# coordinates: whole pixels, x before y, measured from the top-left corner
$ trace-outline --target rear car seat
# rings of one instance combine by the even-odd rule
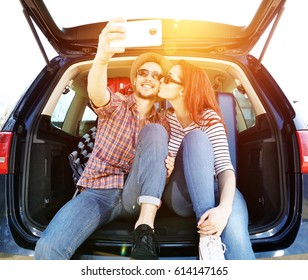
[[[227,128],[228,142],[231,160],[235,170],[235,173],[237,170],[237,135],[236,114],[236,109],[235,98],[233,94],[231,93],[223,92],[219,92],[218,95],[218,100],[223,117]]]

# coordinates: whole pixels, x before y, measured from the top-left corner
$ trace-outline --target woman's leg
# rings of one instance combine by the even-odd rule
[[[52,259],[57,260],[66,259],[70,259],[78,247],[98,228],[115,218],[121,212],[121,190],[117,189],[103,190],[91,189],[87,189],[65,204],[57,213],[49,224],[36,244],[35,253],[35,259]]]
[[[175,168],[168,184],[165,189],[164,198],[167,205],[177,214],[183,216],[192,216],[194,211],[197,221],[198,221],[202,214],[207,210],[215,206],[214,183],[214,158],[212,145],[206,134],[199,130],[195,130],[186,135],[183,139],[175,161]]]
[[[231,260],[251,260],[255,259],[255,256],[252,247],[249,235],[248,226],[248,213],[246,203],[240,191],[236,189],[235,195],[233,201],[232,212],[228,220],[228,222],[221,236],[222,242],[226,245],[225,258]]]
[[[169,183],[166,187],[164,195],[164,200],[175,213],[182,216],[191,216],[194,211],[198,222],[201,215],[207,210],[219,204],[219,195],[218,187],[214,185],[214,179],[213,175],[214,171],[210,166],[214,166],[213,157],[213,153],[211,149],[211,144],[205,134],[201,132],[194,131],[185,136],[177,156],[174,170]],[[233,208],[228,223],[221,236],[222,242],[225,243],[227,250],[225,254],[225,259],[254,259],[255,257],[251,247],[251,243],[249,238],[248,225],[248,217],[246,203],[240,192],[236,190],[233,204]],[[201,135],[204,134],[205,138]]]

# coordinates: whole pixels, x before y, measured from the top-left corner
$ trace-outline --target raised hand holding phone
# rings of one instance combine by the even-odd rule
[[[115,39],[109,42],[111,47],[121,47],[125,48],[130,47],[139,47],[156,46],[160,46],[162,43],[162,25],[161,20],[135,20],[137,21],[119,22],[112,22],[111,25],[114,26],[120,26],[125,28],[125,39]]]

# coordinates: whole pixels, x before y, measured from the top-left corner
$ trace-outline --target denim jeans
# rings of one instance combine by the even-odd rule
[[[151,203],[160,207],[162,194],[165,186],[165,181],[167,172],[164,161],[168,153],[168,136],[164,127],[158,124],[149,124],[144,127],[139,134],[134,161],[130,172],[128,176],[123,189],[87,189],[65,204],[54,217],[42,234],[36,245],[35,252],[35,259],[70,259],[78,247],[97,229],[118,217],[123,216],[127,216],[134,217],[138,216],[140,209],[140,203]]]
[[[214,157],[212,145],[206,134],[199,130],[194,130],[186,135],[183,139],[175,161],[175,167],[163,196],[164,202],[177,214],[184,217],[195,216],[198,221],[202,214],[209,209],[215,207],[219,202],[219,193],[217,181],[214,180]],[[226,245],[225,259],[256,259],[252,248],[248,230],[248,215],[246,203],[241,193],[236,188],[233,204],[232,211],[227,224],[221,235],[222,242]]]

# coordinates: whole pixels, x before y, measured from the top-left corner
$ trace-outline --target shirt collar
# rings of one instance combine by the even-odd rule
[[[153,106],[149,115],[147,118],[148,119],[149,119],[155,116],[157,112],[154,106]]]
[[[126,100],[127,100],[128,107],[133,107],[131,106],[137,105],[136,102],[136,100],[134,94],[130,94],[129,97],[128,95]]]
[[[129,107],[136,106],[137,109],[137,105],[136,100],[134,94],[130,94],[127,98],[127,103]],[[148,119],[149,119],[155,116],[157,112],[155,108],[155,106],[153,106],[149,115],[147,118]]]

